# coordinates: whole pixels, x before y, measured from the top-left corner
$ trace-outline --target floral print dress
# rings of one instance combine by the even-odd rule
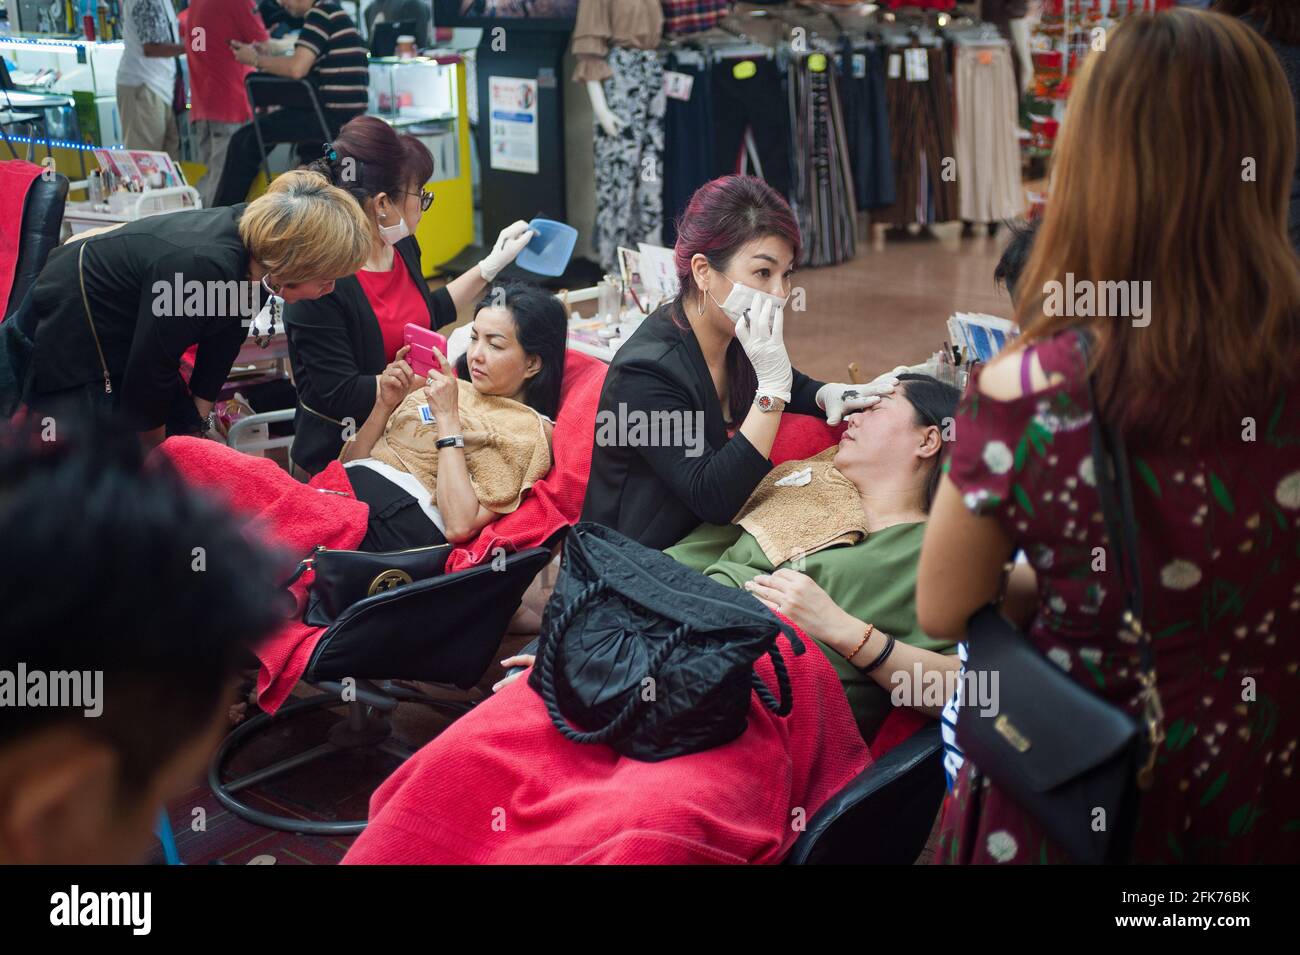
[[[1142,795],[1132,861],[1147,863],[1300,862],[1300,473],[1300,386],[1243,422],[1242,438],[1198,451],[1186,440],[1168,451],[1128,448],[1145,596],[1144,624],[1153,637],[1157,680],[1165,711],[1166,739],[1157,757],[1155,786]],[[1073,332],[1040,342],[1035,349],[1045,373],[1064,375],[1064,382],[1015,400],[1001,401],[978,394],[975,377],[961,406],[945,467],[971,512],[996,518],[1036,569],[1041,605],[1028,635],[1039,650],[1081,684],[1137,716],[1137,649],[1116,636],[1125,598],[1117,560],[1093,570],[1098,554],[1111,554],[1100,511],[1091,452],[1091,411],[1082,355]],[[1070,861],[1033,819],[967,760],[944,806],[937,863],[1050,863]]]

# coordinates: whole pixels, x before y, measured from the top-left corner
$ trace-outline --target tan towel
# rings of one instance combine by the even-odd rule
[[[868,531],[859,493],[853,484],[834,468],[832,461],[838,447],[831,447],[812,458],[786,462],[774,468],[757,487],[733,521],[754,536],[767,558],[776,566],[801,555],[805,556],[838,544],[855,544],[866,538]]]
[[[523,492],[544,476],[551,468],[551,452],[542,416],[530,407],[511,399],[479,394],[470,382],[458,381],[460,418],[465,442],[466,465],[481,506],[502,515],[518,509]],[[373,448],[372,457],[415,476],[436,500],[438,452],[434,444],[438,436],[436,423],[423,421],[420,409],[428,404],[422,389],[409,394],[389,417],[384,434]]]

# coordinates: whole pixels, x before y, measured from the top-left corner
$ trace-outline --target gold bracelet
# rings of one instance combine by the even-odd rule
[[[856,656],[863,648],[867,643],[874,632],[874,624],[868,623],[862,639],[852,652],[844,656],[845,660],[851,663],[852,658]]]

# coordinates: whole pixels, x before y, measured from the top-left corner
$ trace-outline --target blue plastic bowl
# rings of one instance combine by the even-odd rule
[[[529,221],[529,228],[537,233],[517,256],[516,263],[520,268],[543,276],[556,277],[562,275],[567,267],[578,236],[578,230],[565,223],[539,218]]]

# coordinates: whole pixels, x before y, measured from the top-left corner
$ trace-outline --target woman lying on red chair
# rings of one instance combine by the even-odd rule
[[[376,552],[448,543],[455,545],[444,566],[446,574],[480,564],[497,553],[537,546],[577,520],[586,484],[594,409],[605,370],[602,362],[565,350],[566,322],[563,307],[554,296],[529,286],[506,286],[491,290],[474,317],[469,350],[459,360],[456,378],[435,371],[419,379],[401,357],[387,367],[375,411],[343,449],[344,466],[334,463],[302,485],[269,460],[240,454],[213,441],[173,438],[160,447],[190,484],[210,489],[250,522],[252,531],[296,561],[318,547]],[[294,619],[257,649],[261,667],[257,687],[257,704],[270,713],[277,709],[301,676],[322,629]],[[291,588],[301,610],[310,580],[304,577]],[[454,438],[464,430],[464,447]]]
[[[950,642],[933,640],[918,627],[914,601],[917,566],[926,518],[938,481],[943,422],[954,416],[959,396],[955,388],[923,374],[900,374],[900,386],[869,409],[849,416],[839,443],[811,457],[783,462],[769,473],[730,525],[703,524],[665,552],[726,586],[743,587],[813,637],[838,674],[863,739],[871,744],[889,714],[894,690],[902,704],[937,718],[946,698],[931,694],[933,706],[925,704],[924,689],[958,667]],[[523,655],[504,662],[512,666],[532,666],[533,656]],[[810,421],[796,425],[812,436],[823,430]]]

